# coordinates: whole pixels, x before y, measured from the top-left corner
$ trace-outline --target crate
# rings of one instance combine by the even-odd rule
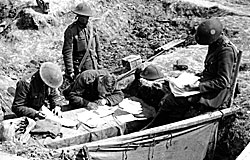
[[[131,70],[134,69],[141,64],[142,64],[142,60],[140,55],[130,55],[128,56],[127,56],[123,58],[122,59],[122,63],[123,67],[127,70]]]

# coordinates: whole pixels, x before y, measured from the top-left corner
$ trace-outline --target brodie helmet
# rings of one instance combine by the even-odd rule
[[[208,45],[214,42],[219,38],[222,33],[223,29],[223,27],[220,21],[216,18],[211,18],[201,23],[198,27],[196,31],[195,38],[196,42],[201,45]]]
[[[78,15],[87,16],[89,17],[92,16],[92,11],[88,4],[85,2],[83,2],[79,4],[71,11],[74,13]]]
[[[42,79],[44,83],[50,87],[55,88],[57,88],[61,86],[63,82],[63,78],[61,70],[59,66],[58,65],[51,62],[43,62],[41,66],[39,71],[41,79]]]
[[[157,66],[150,64],[152,65],[149,65],[141,72],[140,76],[143,78],[147,80],[154,80],[159,79],[164,77],[164,76],[163,74]]]

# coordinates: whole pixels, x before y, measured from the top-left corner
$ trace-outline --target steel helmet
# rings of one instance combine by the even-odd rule
[[[39,71],[41,79],[42,79],[44,83],[50,87],[55,88],[57,88],[61,86],[63,82],[63,78],[61,70],[59,66],[58,65],[51,62],[43,62],[41,66]]]
[[[196,31],[195,38],[196,42],[201,45],[208,45],[214,42],[219,38],[222,33],[223,29],[223,27],[220,21],[216,18],[211,18],[201,23],[198,27]]]
[[[163,74],[157,66],[150,64],[152,65],[149,65],[141,72],[140,76],[143,78],[147,80],[154,80],[159,79],[164,77],[164,76]]]
[[[78,15],[87,16],[89,17],[92,16],[92,11],[88,4],[85,2],[83,2],[79,4],[75,7],[76,8],[72,10],[72,12]]]

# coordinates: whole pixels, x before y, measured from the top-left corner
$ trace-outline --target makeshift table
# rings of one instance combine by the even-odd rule
[[[69,146],[73,145],[84,144],[84,143],[117,136],[133,131],[138,130],[138,127],[145,126],[149,119],[155,115],[155,111],[153,107],[146,104],[139,99],[135,98],[133,100],[140,101],[142,108],[142,114],[144,114],[146,118],[142,119],[140,118],[136,118],[131,114],[122,110],[117,106],[117,108],[113,114],[101,118],[101,123],[95,128],[91,128],[81,123],[75,127],[71,128],[63,127],[61,129],[62,137],[58,136],[54,139],[47,137],[43,139],[38,139],[39,143],[49,148],[60,148]],[[73,120],[77,120],[77,114],[80,114],[82,112],[86,112],[86,109],[82,108],[63,112],[63,117]],[[128,116],[122,121],[122,116]]]

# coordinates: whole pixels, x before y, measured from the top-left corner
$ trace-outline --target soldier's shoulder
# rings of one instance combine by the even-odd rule
[[[31,81],[31,78],[27,78],[23,77],[18,81],[17,85],[20,86],[24,87],[25,86],[29,85]]]
[[[77,26],[76,22],[74,22],[69,25],[68,26],[66,29],[66,30],[70,30],[76,28]]]
[[[38,71],[34,72],[32,72],[28,73],[21,78],[20,81],[26,83],[30,83],[32,80],[33,79],[38,75]]]

